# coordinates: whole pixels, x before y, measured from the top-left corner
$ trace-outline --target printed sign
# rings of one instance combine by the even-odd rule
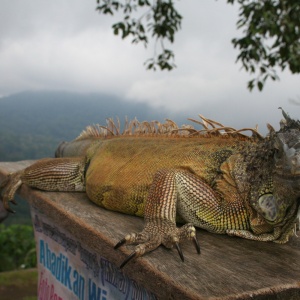
[[[41,214],[32,207],[31,212],[34,225],[37,248],[37,260],[39,276],[38,287],[38,300],[68,300],[72,299],[87,300],[99,300],[122,299],[134,300],[158,299],[154,295],[123,274],[118,267],[96,253],[92,252],[86,245],[83,245],[66,231],[56,226],[45,216]]]

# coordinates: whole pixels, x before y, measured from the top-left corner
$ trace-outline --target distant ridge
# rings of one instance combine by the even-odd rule
[[[162,121],[166,118],[170,118],[164,109],[154,109],[144,103],[134,103],[123,100],[113,95],[99,94],[90,94],[76,93],[61,91],[27,91],[0,98],[0,161],[13,161],[25,159],[35,159],[47,156],[53,156],[54,151],[59,143],[64,140],[68,141],[74,139],[86,126],[98,123],[106,125],[106,118],[113,117],[119,117],[122,123],[126,116],[130,119],[137,117],[140,121],[157,119]]]

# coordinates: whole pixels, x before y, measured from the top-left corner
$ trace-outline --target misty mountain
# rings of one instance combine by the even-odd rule
[[[13,161],[25,159],[35,159],[43,157],[52,157],[57,145],[62,141],[69,141],[77,137],[82,130],[88,125],[99,123],[105,125],[107,117],[119,117],[122,123],[126,116],[130,119],[137,117],[139,121],[156,119],[162,121],[166,118],[170,117],[163,109],[155,110],[148,105],[143,103],[135,103],[127,102],[115,96],[102,94],[85,94],[66,92],[59,92],[39,91],[37,92],[24,92],[0,98],[0,161]]]

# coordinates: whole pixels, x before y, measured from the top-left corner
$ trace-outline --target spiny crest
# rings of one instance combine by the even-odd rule
[[[192,125],[182,125],[180,128],[174,121],[167,119],[165,123],[161,123],[158,121],[153,121],[149,122],[147,121],[139,122],[136,118],[130,121],[130,123],[126,117],[123,133],[121,130],[120,121],[118,117],[116,123],[111,117],[106,120],[107,125],[104,126],[97,124],[86,127],[76,139],[77,140],[81,140],[90,138],[120,136],[163,136],[186,137],[199,136],[197,135],[206,136],[240,137],[243,138],[253,138],[241,133],[249,130],[254,138],[264,139],[263,138],[258,131],[257,126],[254,128],[245,128],[237,130],[231,127],[225,126],[218,122],[208,119],[201,115],[199,115],[201,121],[189,118],[193,123],[201,125],[204,128],[200,130],[195,129]]]
[[[300,122],[299,120],[295,120],[290,117],[288,113],[287,113],[280,107],[278,108],[282,110],[282,113],[284,118],[280,123],[280,131],[286,131],[291,129],[295,129],[300,130]]]

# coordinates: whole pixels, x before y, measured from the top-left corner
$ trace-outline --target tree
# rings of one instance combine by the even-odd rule
[[[239,38],[232,38],[232,44],[240,51],[237,59],[245,70],[255,76],[248,83],[248,89],[252,90],[255,86],[261,91],[268,79],[279,80],[276,69],[283,70],[288,67],[293,74],[300,73],[300,2],[293,0],[226,0],[229,4],[239,3],[239,18],[237,22],[237,27],[242,30],[243,36]],[[146,68],[154,70],[158,68],[162,70],[171,70],[175,67],[173,51],[165,47],[165,41],[174,42],[176,32],[180,30],[182,17],[176,9],[173,0],[158,0],[151,2],[147,0],[97,0],[97,9],[100,13],[113,15],[118,12],[123,13],[123,19],[112,26],[114,34],[125,38],[131,36],[133,44],[142,43],[147,46],[150,39],[155,40],[155,51],[153,57],[145,62]],[[161,52],[156,53],[159,47]]]

